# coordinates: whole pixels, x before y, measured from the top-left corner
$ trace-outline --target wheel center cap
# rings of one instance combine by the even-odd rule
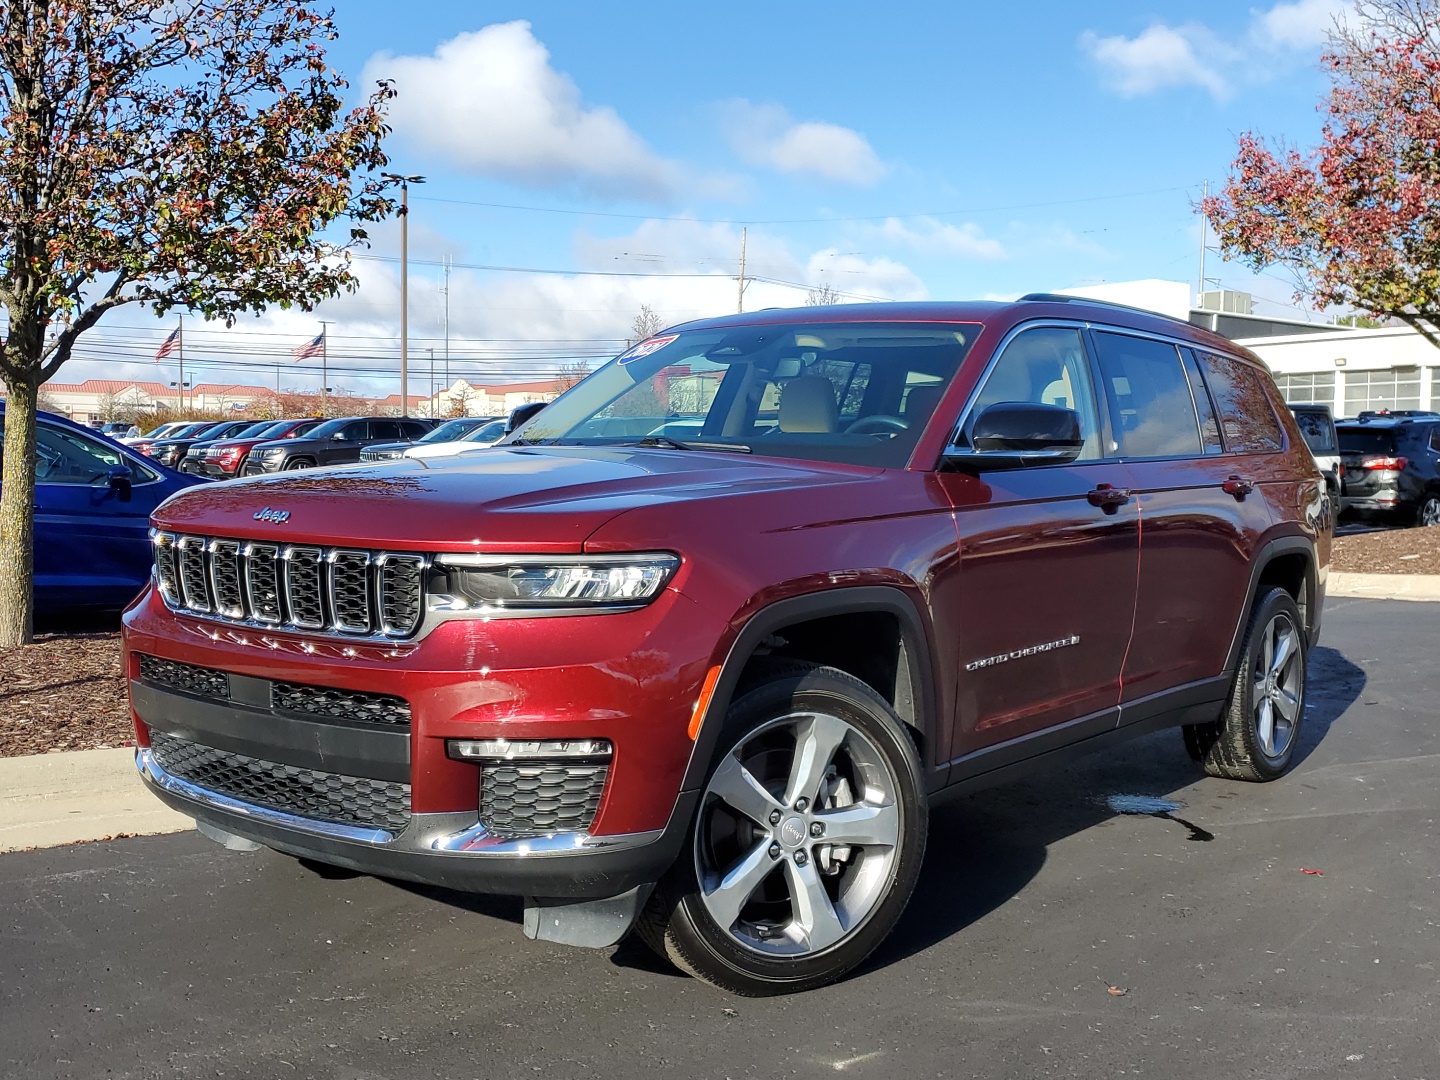
[[[798,816],[792,816],[781,823],[778,830],[778,839],[787,847],[794,848],[800,846],[808,834],[808,829],[804,819]]]

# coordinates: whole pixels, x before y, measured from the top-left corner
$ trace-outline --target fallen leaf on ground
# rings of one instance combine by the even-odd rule
[[[1128,995],[1128,989],[1119,987],[1114,985],[1108,985],[1107,990],[1108,994],[1116,997]]]
[[[1301,872],[1308,875],[1323,876],[1323,871],[1319,869],[1309,868],[1301,868]]]

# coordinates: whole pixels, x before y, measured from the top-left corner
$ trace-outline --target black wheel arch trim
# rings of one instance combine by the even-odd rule
[[[877,612],[895,615],[900,632],[903,660],[908,663],[915,708],[914,726],[924,738],[927,760],[921,761],[930,792],[944,786],[948,764],[934,760],[939,723],[934,660],[931,639],[919,611],[910,597],[898,587],[861,585],[828,590],[779,600],[757,611],[746,622],[728,650],[713,693],[703,715],[681,787],[682,792],[697,792],[704,781],[723,723],[743,671],[764,640],[786,626],[829,616]]]
[[[1292,534],[1272,538],[1261,545],[1252,563],[1245,601],[1239,616],[1227,657],[1225,676],[1232,679],[1239,663],[1239,654],[1250,613],[1254,605],[1265,569],[1278,557],[1295,554],[1304,555],[1305,562],[1304,595],[1300,599],[1304,617],[1307,642],[1312,647],[1317,640],[1322,617],[1323,597],[1320,592],[1315,541],[1308,536]]]

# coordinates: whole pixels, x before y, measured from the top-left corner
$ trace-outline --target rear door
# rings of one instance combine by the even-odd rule
[[[963,419],[957,440],[965,446],[973,419],[987,406],[1004,400],[1064,405],[1079,412],[1086,445],[1078,460],[1070,464],[968,474],[942,471],[937,478],[954,506],[959,538],[958,611],[941,613],[956,629],[951,643],[960,687],[952,755],[958,765],[967,756],[990,749],[973,763],[977,771],[1115,726],[1121,668],[1134,617],[1138,555],[1137,512],[1126,467],[1105,451],[1109,437],[1096,401],[1093,369],[1078,325],[1029,325],[1006,341]],[[1062,733],[1051,730],[1075,722]]]
[[[1263,498],[1231,480],[1243,470],[1237,460],[1226,454],[1217,413],[1193,353],[1171,341],[1126,330],[1095,329],[1092,334],[1115,431],[1116,451],[1125,462],[1139,499],[1140,549],[1135,631],[1122,671],[1122,723],[1139,722],[1176,704],[1177,690],[1206,701],[1218,691],[1205,683],[1223,672],[1230,643],[1248,589],[1250,561],[1255,542],[1251,520],[1265,515]]]

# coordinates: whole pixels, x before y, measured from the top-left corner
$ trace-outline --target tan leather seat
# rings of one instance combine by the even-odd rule
[[[821,376],[803,376],[790,380],[783,388],[778,409],[778,429],[784,433],[835,433],[838,429],[838,411],[833,384],[830,380]]]

